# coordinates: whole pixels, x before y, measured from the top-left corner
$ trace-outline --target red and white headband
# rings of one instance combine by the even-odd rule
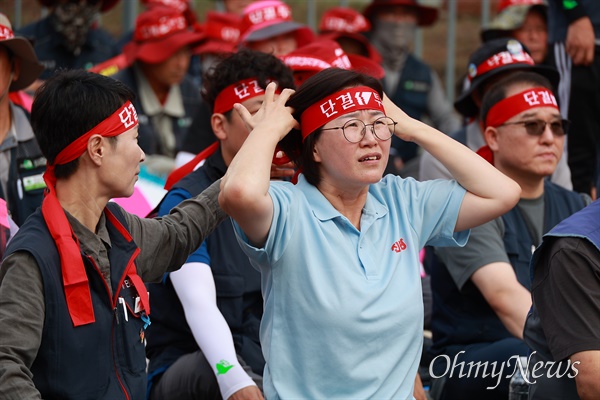
[[[153,40],[161,39],[170,35],[175,32],[186,31],[188,26],[187,21],[183,15],[178,14],[174,15],[161,16],[155,20],[150,20],[147,18],[141,21],[134,31],[134,39],[138,42],[143,42]]]
[[[246,13],[243,17],[241,30],[244,32],[253,26],[258,26],[262,27],[275,22],[292,21],[292,13],[291,9],[287,4],[280,2],[263,2],[255,8]],[[252,6],[247,7],[252,8]]]
[[[534,87],[526,90],[502,100],[491,107],[486,117],[485,126],[498,127],[514,116],[524,111],[538,107],[551,107],[559,110],[558,105],[555,97],[551,91],[542,87]]]
[[[225,88],[216,97],[214,105],[213,113],[224,113],[230,111],[235,103],[240,103],[251,99],[257,96],[264,94],[265,90],[260,85],[257,78],[253,77],[240,81]],[[267,81],[266,84],[270,83],[272,81]],[[275,92],[279,94],[279,90]]]
[[[87,142],[92,135],[97,134],[106,137],[111,137],[119,135],[129,130],[138,125],[138,119],[136,110],[131,102],[128,101],[112,114],[89,131],[71,143],[58,154],[52,165],[60,165],[65,164],[76,159],[83,154],[87,146]]]
[[[381,98],[378,92],[369,87],[363,86],[346,88],[331,95],[317,102],[306,109],[301,116],[301,131],[303,141],[312,133],[329,122],[345,114],[360,110],[378,110],[385,113]]]
[[[80,252],[80,246],[78,240],[74,234],[56,194],[56,180],[54,169],[56,165],[63,165],[76,159],[84,153],[89,139],[93,134],[98,134],[104,137],[113,137],[123,133],[135,127],[138,123],[137,114],[132,102],[128,101],[112,114],[89,131],[70,144],[59,153],[52,165],[48,165],[43,176],[47,186],[47,192],[41,206],[42,213],[50,233],[56,244],[60,256],[63,285],[68,309],[74,326],[78,326],[93,323],[95,319],[89,284],[86,272]],[[133,282],[137,289],[144,288],[139,277]],[[134,268],[127,273],[132,278],[137,275]],[[142,297],[145,309],[149,314],[149,307]]]
[[[491,57],[476,66],[473,64],[469,65],[468,70],[468,80],[472,81],[475,77],[480,76],[492,70],[509,65],[516,64],[524,64],[533,66],[535,63],[531,56],[523,50],[517,52],[503,51],[495,54]]]
[[[322,31],[328,31],[352,33],[356,33],[368,31],[370,27],[370,24],[364,16],[360,14],[348,13],[331,13],[324,17],[320,29]]]
[[[14,33],[10,27],[0,24],[0,40],[8,40],[14,38]]]

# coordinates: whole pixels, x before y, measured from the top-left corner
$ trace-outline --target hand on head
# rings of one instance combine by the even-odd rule
[[[296,91],[286,88],[277,97],[275,93],[277,86],[276,82],[270,82],[265,89],[265,98],[259,110],[253,116],[242,104],[236,103],[234,108],[239,114],[250,131],[259,128],[271,128],[273,132],[277,132],[280,140],[284,137],[294,128],[299,129],[299,123],[293,118],[292,114],[294,110],[292,108],[285,105],[290,96]]]
[[[406,141],[412,141],[411,133],[414,128],[414,124],[420,122],[412,118],[408,115],[394,103],[389,98],[384,92],[383,99],[383,103],[385,110],[387,116],[391,118],[397,123],[395,126],[394,135]]]

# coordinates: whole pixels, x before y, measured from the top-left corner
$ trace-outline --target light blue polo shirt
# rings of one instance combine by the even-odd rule
[[[297,186],[284,182],[272,182],[269,192],[274,204],[273,220],[265,246],[262,250],[251,246],[238,225],[234,223],[238,240],[254,266],[261,271],[263,295],[265,302],[260,334],[263,352],[267,363],[264,372],[264,390],[267,399],[411,399],[422,347],[423,313],[419,263],[419,252],[424,245],[465,245],[469,232],[453,233],[454,228],[465,190],[454,181],[438,180],[422,182],[390,175],[370,187],[359,231],[329,203],[325,197],[301,175]]]

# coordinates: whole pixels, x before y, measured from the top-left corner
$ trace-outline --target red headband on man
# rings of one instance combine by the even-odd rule
[[[225,88],[217,95],[214,105],[213,113],[220,113],[222,114],[231,110],[234,104],[243,102],[265,93],[264,89],[260,85],[257,78],[253,77],[240,81]],[[280,93],[280,91],[276,91],[276,93]],[[270,83],[270,80],[265,83]]]
[[[514,116],[524,111],[538,107],[552,107],[558,110],[557,100],[551,91],[543,87],[536,87],[525,90],[502,100],[491,107],[486,117],[485,123],[485,127],[495,127],[499,126]]]
[[[66,217],[55,191],[56,179],[54,172],[55,166],[66,164],[78,158],[85,152],[89,138],[96,134],[106,137],[113,137],[123,133],[135,127],[138,123],[137,113],[132,103],[128,101],[116,111],[89,131],[70,144],[58,154],[52,165],[48,164],[44,175],[44,179],[47,185],[47,191],[42,204],[41,210],[49,231],[57,246],[61,262],[61,269],[67,305],[74,326],[78,326],[93,323],[95,320],[89,284],[82,258],[79,243]],[[148,293],[143,287],[141,279],[132,279],[140,295]],[[133,262],[128,270],[128,276],[137,276]],[[146,312],[150,312],[147,304],[143,304]]]
[[[345,114],[360,110],[370,109],[385,112],[380,95],[370,87],[362,86],[343,89],[317,102],[306,109],[301,116],[301,130],[303,141],[312,133],[329,122]]]

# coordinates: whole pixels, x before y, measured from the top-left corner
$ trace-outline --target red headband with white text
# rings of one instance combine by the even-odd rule
[[[264,89],[260,85],[257,78],[253,77],[240,81],[225,88],[217,95],[214,105],[213,113],[220,113],[222,114],[231,110],[234,104],[243,102],[265,93]],[[272,81],[267,81],[266,84],[270,83]],[[279,89],[275,93],[280,93]]]
[[[497,127],[516,115],[527,110],[538,107],[552,107],[559,110],[555,96],[549,89],[542,87],[536,87],[525,90],[502,100],[491,107],[486,117],[485,126]]]
[[[468,68],[468,80],[471,81],[476,77],[481,76],[492,70],[509,65],[518,64],[524,64],[532,66],[535,64],[534,59],[522,49],[517,52],[503,51],[496,54],[476,66],[472,63]]]
[[[70,225],[59,201],[55,190],[56,180],[54,173],[55,166],[69,163],[84,154],[87,148],[89,138],[96,134],[106,137],[113,137],[121,134],[135,127],[138,123],[137,113],[132,103],[128,101],[116,111],[89,131],[71,143],[58,154],[52,165],[48,164],[44,175],[44,179],[47,185],[47,191],[42,204],[41,210],[48,229],[57,247],[60,258],[63,283],[67,305],[74,326],[78,326],[93,323],[95,319],[88,279],[82,257],[79,242]],[[132,279],[140,297],[144,297],[147,292],[137,274],[134,263],[130,264],[126,274]],[[143,309],[149,313],[149,306],[146,298],[142,298]]]
[[[14,38],[14,33],[10,27],[0,24],[0,40],[8,40]]]
[[[303,141],[312,133],[329,122],[345,114],[360,110],[378,110],[385,113],[381,98],[378,92],[369,87],[362,86],[343,89],[317,102],[306,109],[301,116],[301,129]]]

